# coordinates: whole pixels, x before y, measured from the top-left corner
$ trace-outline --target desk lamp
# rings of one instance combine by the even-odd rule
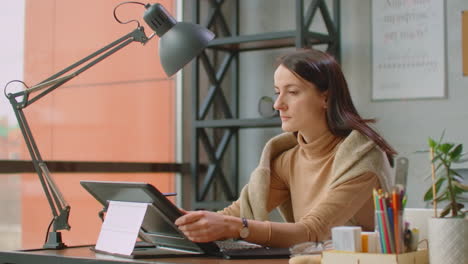
[[[202,51],[215,36],[212,32],[196,24],[184,22],[177,22],[161,4],[146,4],[130,1],[121,3],[114,8],[114,17],[119,23],[124,24],[131,22],[137,22],[137,28],[131,32],[73,64],[32,87],[28,87],[24,82],[17,80],[9,81],[5,87],[5,95],[11,104],[32,160],[33,165],[38,175],[52,212],[53,218],[48,228],[46,241],[43,247],[49,249],[61,249],[67,247],[62,241],[60,230],[67,230],[71,228],[68,222],[70,207],[52,178],[46,164],[42,159],[39,151],[22,110],[54,90],[119,50],[133,42],[147,43],[155,34],[159,36],[159,53],[163,69],[168,76],[172,76]],[[129,4],[139,4],[145,7],[143,18],[147,24],[154,32],[148,38],[145,33],[143,28],[137,20],[122,22],[116,17],[116,10],[120,5]],[[7,93],[6,88],[11,82],[21,82],[26,88],[19,92]],[[52,231],[49,230],[52,225]]]

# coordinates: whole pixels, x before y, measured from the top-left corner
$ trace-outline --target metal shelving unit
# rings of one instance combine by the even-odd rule
[[[255,128],[276,127],[280,126],[280,118],[239,119],[239,54],[246,51],[263,50],[290,47],[310,47],[316,45],[327,45],[327,51],[335,55],[339,60],[339,20],[340,0],[327,1],[333,3],[333,19],[325,0],[314,0],[310,1],[300,0],[295,0],[295,30],[263,33],[251,35],[239,35],[239,0],[196,0],[193,16],[197,23],[208,28],[216,33],[217,37],[209,46],[196,60],[193,67],[192,80],[192,149],[191,174],[195,192],[192,202],[192,209],[219,209],[229,204],[238,197],[239,192],[238,179],[239,158],[238,135],[239,130],[245,128]],[[313,32],[309,30],[314,17],[320,12],[328,34]],[[201,10],[208,13],[206,20],[201,21]],[[229,8],[225,8],[230,14],[223,13],[223,8],[225,4],[230,4]],[[228,16],[231,19],[229,25],[226,21]],[[308,2],[306,9],[304,2]]]

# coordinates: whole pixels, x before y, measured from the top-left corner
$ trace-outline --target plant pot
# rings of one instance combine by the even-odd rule
[[[431,264],[468,264],[468,219],[458,218],[430,218],[428,222],[429,258]]]

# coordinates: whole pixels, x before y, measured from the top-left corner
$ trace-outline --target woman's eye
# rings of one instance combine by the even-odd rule
[[[298,91],[288,91],[289,93],[294,95],[298,93]]]

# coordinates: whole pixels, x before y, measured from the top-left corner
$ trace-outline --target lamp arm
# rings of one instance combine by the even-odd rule
[[[23,108],[33,103],[83,72],[105,59],[119,50],[133,42],[138,42],[145,44],[151,39],[154,34],[148,38],[144,32],[144,28],[140,26],[129,33],[93,53],[69,66],[28,89],[15,93],[8,94],[7,97],[23,98],[23,101],[16,100],[17,102],[16,107]],[[74,72],[64,76],[61,76],[68,72],[89,61],[91,61]],[[29,100],[29,95],[44,89],[48,88],[30,99]]]
[[[13,107],[14,112],[27,147],[31,157],[32,162],[40,181],[53,215],[53,231],[61,230],[65,229],[69,230],[70,228],[68,221],[70,207],[65,200],[52,178],[45,162],[43,161],[26,119],[26,118],[22,109]],[[15,98],[10,98],[10,102],[14,104],[11,100]]]
[[[71,228],[68,222],[70,207],[63,196],[50,174],[50,172],[45,162],[43,161],[23,111],[24,108],[38,100],[62,85],[80,74],[134,41],[145,44],[154,34],[148,38],[145,34],[143,27],[139,27],[131,32],[64,69],[32,87],[16,93],[8,93],[7,97],[11,104],[27,147],[30,154],[33,165],[40,181],[53,215],[53,232],[50,233],[44,246],[46,248],[62,248],[66,246],[61,242],[61,233],[56,231],[65,229],[68,230]],[[64,76],[63,75],[82,65],[84,66],[69,74]],[[30,99],[31,93],[42,91]],[[50,234],[54,234],[55,238],[50,236]]]

